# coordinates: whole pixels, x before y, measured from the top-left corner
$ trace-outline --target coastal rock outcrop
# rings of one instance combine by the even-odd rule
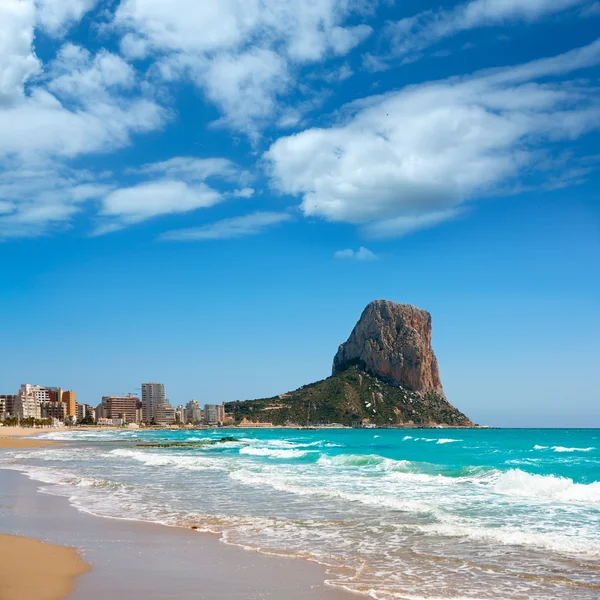
[[[410,390],[423,393],[432,392],[443,395],[443,391],[438,369],[437,360],[431,346],[431,316],[428,312],[407,304],[399,304],[385,300],[377,300],[368,304],[346,342],[341,344],[333,362],[333,374],[341,372],[354,365],[374,376],[393,385],[400,385]]]
[[[453,426],[472,427],[472,423],[465,415],[449,403],[443,393],[436,359],[431,346],[431,316],[427,312],[411,306],[378,299],[367,306],[347,341],[340,346],[333,363],[333,374],[327,378],[272,398],[226,403],[226,412],[233,415],[236,423],[270,423],[278,425],[314,425],[335,423],[354,426],[409,427]]]

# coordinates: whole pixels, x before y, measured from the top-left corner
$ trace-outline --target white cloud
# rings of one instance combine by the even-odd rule
[[[457,207],[473,197],[489,194],[535,167],[545,145],[562,140],[568,141],[600,126],[600,104],[593,88],[582,82],[538,82],[540,78],[559,75],[600,62],[600,45],[600,41],[589,46],[551,59],[545,59],[511,68],[484,72],[468,78],[458,78],[412,86],[396,92],[364,99],[345,108],[348,120],[329,128],[314,128],[277,140],[265,155],[274,186],[282,192],[302,197],[301,209],[305,215],[361,225],[368,236],[385,237],[432,225],[455,216]]]
[[[442,223],[453,219],[463,212],[460,208],[453,208],[419,215],[400,216],[384,220],[375,221],[364,226],[363,231],[367,237],[379,239],[384,239],[401,237],[409,233],[420,230],[432,228]]]
[[[154,216],[166,214],[187,212],[199,208],[206,208],[219,202],[222,198],[221,194],[203,183],[190,185],[185,182],[165,179],[160,181],[139,184],[131,187],[114,190],[103,199],[101,216],[118,216],[125,223],[136,223]]]
[[[374,253],[365,247],[361,247],[357,250],[347,249],[334,252],[334,258],[339,259],[351,260],[366,261],[370,261],[377,260],[378,256]]]
[[[247,129],[250,123],[263,121],[275,112],[277,95],[286,91],[290,82],[290,78],[286,61],[272,50],[255,48],[243,53],[222,54],[206,62],[205,70],[199,72],[198,82],[205,90],[207,97],[218,106],[225,115],[227,123],[240,130]]]
[[[40,70],[40,64],[32,48],[35,18],[34,6],[32,0],[1,0],[0,5],[0,111],[3,104],[17,101],[24,96],[24,83]]]
[[[84,48],[68,43],[60,48],[55,59],[43,71],[33,51],[33,29],[35,18],[32,2],[8,0],[0,4],[0,139],[0,194],[3,204],[0,237],[40,235],[53,228],[67,226],[73,215],[81,210],[81,201],[92,200],[106,193],[112,187],[91,174],[68,167],[68,160],[96,152],[106,152],[128,145],[132,135],[158,129],[167,121],[168,113],[152,99],[144,96],[135,71],[119,56],[103,50],[94,55]],[[85,195],[94,187],[97,193]],[[80,187],[82,180],[87,187]]]
[[[35,0],[37,11],[37,22],[47,33],[55,37],[59,37],[65,34],[68,29],[80,21],[84,15],[96,5],[98,0]]]
[[[325,0],[305,2],[285,0],[173,0],[168,3],[151,0],[123,0],[116,11],[114,25],[125,34],[120,48],[131,58],[145,57],[150,53],[158,56],[157,73],[166,80],[185,77],[194,81],[223,113],[222,123],[256,136],[261,126],[284,109],[280,105],[281,99],[296,83],[297,70],[303,65],[319,61],[330,56],[343,56],[373,32],[367,25],[346,26],[345,22],[350,15],[364,9],[366,4],[360,0]]]
[[[19,105],[0,110],[0,130],[3,134],[0,138],[0,156],[16,154],[28,157],[34,157],[41,154],[54,156],[73,157],[92,152],[112,150],[130,143],[131,133],[146,132],[163,126],[165,114],[161,108],[153,102],[145,99],[132,99],[122,103],[108,102],[94,102],[89,105],[87,110],[69,110],[53,95],[42,89],[36,89]]]
[[[236,190],[232,193],[235,197],[246,198],[246,199],[251,198],[254,194],[255,190],[252,188],[241,188],[243,189]]]
[[[232,161],[222,158],[207,158],[203,159],[186,156],[174,157],[165,161],[146,164],[132,171],[134,173],[152,175],[160,174],[166,177],[185,179],[191,181],[204,180],[210,177],[218,176],[224,178],[228,178],[239,177],[240,173],[238,168]]]
[[[53,228],[63,228],[67,226],[72,217],[82,210],[86,202],[99,199],[112,190],[111,184],[102,179],[83,170],[73,170],[56,163],[36,164],[32,166],[17,163],[0,170],[0,240],[18,237],[34,237],[46,234]]]
[[[341,67],[326,72],[321,75],[322,79],[329,83],[335,83],[344,81],[354,75],[354,73],[348,64],[344,64],[340,66]]]
[[[267,212],[256,212],[243,216],[220,220],[206,226],[168,231],[160,236],[161,241],[196,241],[238,238],[261,233],[266,229],[293,219],[292,215],[287,213]]]
[[[83,48],[67,43],[61,48],[56,59],[48,68],[45,84],[33,86],[30,93],[5,106],[0,106],[0,157],[9,155],[34,156],[57,156],[72,157],[91,152],[111,150],[129,144],[131,133],[145,132],[159,128],[165,123],[168,113],[155,102],[139,93],[135,71],[119,57],[106,51],[100,51],[95,57]]]
[[[590,0],[473,0],[450,9],[434,11],[428,10],[413,16],[388,25],[387,33],[391,38],[393,47],[392,55],[402,55],[419,52],[442,39],[464,30],[493,26],[522,21],[531,22],[587,2]]]
[[[134,185],[114,189],[102,198],[98,223],[94,235],[106,234],[160,215],[185,213],[213,206],[231,197],[250,197],[254,191],[250,188],[236,189],[223,191],[207,184],[206,180],[213,178],[222,182],[238,184],[246,179],[246,173],[242,171],[230,160],[219,158],[200,158],[181,156],[164,161],[142,165],[138,168],[128,170],[128,174],[140,177],[144,180]]]

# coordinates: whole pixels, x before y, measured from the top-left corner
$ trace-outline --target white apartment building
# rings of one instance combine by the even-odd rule
[[[197,400],[192,400],[187,403],[186,408],[186,414],[187,420],[197,423],[202,421],[203,417],[202,411]]]
[[[224,405],[209,404],[204,405],[204,424],[216,424],[221,423],[225,420]]]
[[[36,419],[41,419],[41,403],[50,401],[49,391],[45,387],[36,385],[26,384],[22,384],[20,388],[19,393],[15,402],[15,410],[16,416],[23,419],[32,417]]]
[[[157,417],[157,407],[161,404],[165,404],[166,402],[164,384],[151,382],[149,383],[142,383],[142,421],[149,424],[153,421],[158,422]]]

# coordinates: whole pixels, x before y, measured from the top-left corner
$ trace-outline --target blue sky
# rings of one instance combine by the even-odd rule
[[[338,344],[345,340],[365,304],[376,297],[415,304],[433,314],[434,341],[448,398],[475,420],[495,425],[600,426],[597,374],[599,360],[600,156],[600,2],[593,0],[474,0],[463,2],[328,0],[170,0],[4,0],[0,9],[0,243],[4,324],[0,392],[12,393],[23,381],[76,389],[79,400],[97,405],[102,395],[134,391],[144,380],[164,381],[172,403],[223,401],[274,395],[327,376]]]

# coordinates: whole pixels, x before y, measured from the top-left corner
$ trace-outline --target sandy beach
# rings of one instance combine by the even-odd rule
[[[0,532],[44,540],[45,544],[29,539],[0,536],[9,555],[20,543],[24,553],[34,549],[51,554],[39,555],[42,562],[54,567],[60,563],[60,569],[55,569],[56,587],[43,586],[50,595],[37,595],[33,587],[23,587],[21,575],[13,580],[18,586],[12,595],[7,595],[3,584],[1,600],[52,600],[64,597],[72,589],[73,578],[77,576],[73,591],[68,596],[70,600],[104,600],[108,598],[125,598],[132,600],[262,600],[270,599],[303,600],[350,600],[358,596],[325,586],[326,570],[315,564],[298,559],[267,556],[223,544],[214,536],[185,529],[118,519],[101,518],[78,512],[65,498],[39,493],[40,484],[17,472],[0,469]],[[0,576],[4,582],[5,569],[1,569]],[[86,573],[86,562],[92,569]],[[85,563],[79,558],[76,549]]]
[[[55,445],[55,442],[36,439],[24,439],[54,431],[53,429],[41,429],[18,427],[0,427],[0,449],[8,449],[31,448]]]
[[[88,571],[88,566],[73,548],[59,546],[41,542],[36,539],[0,534],[0,574],[1,586],[0,597],[4,600],[55,600],[66,597],[73,590],[76,577]]]
[[[33,538],[0,533],[0,578],[2,585],[0,596],[3,600],[57,600],[65,597],[74,590],[76,578],[89,570],[89,566],[81,559],[77,551],[73,548],[46,543]],[[54,445],[54,442],[24,438],[48,431],[41,429],[10,427],[1,427],[0,432],[0,449],[22,449]],[[4,526],[1,531],[10,531],[10,527]]]

